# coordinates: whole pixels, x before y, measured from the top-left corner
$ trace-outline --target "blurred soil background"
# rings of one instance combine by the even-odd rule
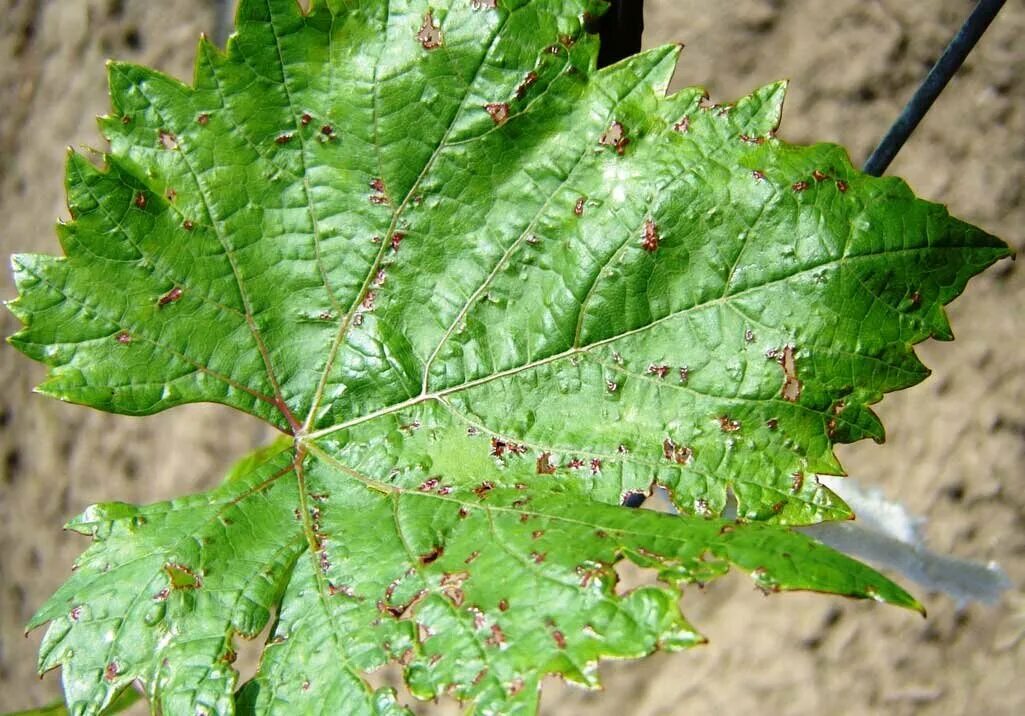
[[[1020,264],[1004,262],[972,284],[950,312],[956,343],[923,345],[919,353],[935,374],[919,387],[886,398],[878,410],[888,428],[888,445],[861,444],[840,450],[849,473],[927,517],[930,546],[961,557],[1001,563],[1015,586],[999,605],[959,607],[944,596],[921,594],[930,612],[928,620],[895,609],[814,595],[761,596],[741,574],[686,595],[685,611],[712,643],[687,653],[603,666],[605,692],[592,694],[550,682],[543,713],[654,716],[695,713],[846,714],[1025,714],[1025,349],[1025,275]],[[22,626],[65,577],[86,540],[59,527],[93,501],[114,500],[148,502],[209,488],[237,456],[264,440],[266,433],[254,420],[218,407],[190,406],[144,420],[110,416],[30,394],[43,370],[4,345],[0,353],[0,711],[39,705],[59,695],[58,674],[37,679],[34,666],[42,629],[25,638]],[[856,164],[862,162],[974,3],[967,0],[733,0],[648,0],[646,44],[686,43],[676,85],[703,84],[717,101],[734,100],[757,86],[784,77],[792,80],[781,136],[795,142],[832,141],[847,145]],[[226,4],[207,0],[3,0],[0,27],[0,252],[59,252],[52,224],[65,213],[62,185],[65,146],[102,146],[92,117],[108,109],[103,62],[109,57],[147,63],[188,81],[195,39],[201,31],[224,37]],[[1012,1],[891,169],[923,196],[1001,236],[1021,252],[1025,239],[1025,6]],[[0,299],[14,296],[9,270],[0,272]],[[0,333],[13,334],[18,321],[0,310]],[[452,706],[419,706],[421,714],[458,713]]]

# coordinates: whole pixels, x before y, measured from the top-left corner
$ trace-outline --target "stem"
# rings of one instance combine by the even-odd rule
[[[981,0],[962,26],[939,59],[930,71],[887,134],[866,162],[862,171],[873,176],[881,176],[941,93],[958,70],[1007,0]]]

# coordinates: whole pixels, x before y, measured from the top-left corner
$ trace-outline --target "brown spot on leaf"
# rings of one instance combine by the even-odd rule
[[[590,467],[592,474],[597,474],[601,472],[602,466],[602,462],[599,458],[595,458],[590,461]]]
[[[135,206],[140,209],[144,209],[147,205],[147,198],[145,193],[140,192],[135,195],[134,202]]]
[[[275,143],[279,145],[284,145],[292,141],[294,135],[290,133],[282,133],[275,138]]]
[[[182,225],[185,231],[192,231],[194,228],[194,223],[190,220],[186,219]]]
[[[837,180],[836,183],[837,189],[842,193],[846,193],[849,187],[848,182],[841,180]]]
[[[684,366],[679,369],[679,378],[681,384],[685,384],[688,382],[689,376],[690,371],[688,367]]]
[[[531,552],[531,558],[535,563],[540,564],[544,562],[547,557],[547,553],[543,552]]]
[[[104,679],[110,682],[115,681],[120,672],[120,665],[115,661],[111,661],[106,666],[104,670]]]
[[[498,604],[498,609],[502,612],[506,612],[509,607],[508,601],[505,599],[501,599]]]
[[[829,178],[827,174],[826,174],[818,169],[814,170],[812,175],[814,180],[817,182],[821,182]]]
[[[802,181],[797,182],[792,185],[792,189],[795,193],[799,193],[803,192],[808,189],[809,185],[808,181]]]
[[[656,376],[661,379],[666,377],[670,370],[669,365],[659,364],[650,364],[647,369],[648,375]]]
[[[483,106],[485,110],[488,113],[495,125],[502,125],[507,121],[510,115],[509,105],[506,103],[490,103]]]
[[[507,690],[508,696],[513,697],[520,693],[525,686],[524,680],[518,677],[512,681]]]
[[[615,393],[618,389],[618,383],[612,380],[606,380],[606,386],[608,393]]]
[[[689,463],[693,456],[693,451],[688,447],[676,444],[672,439],[667,437],[663,442],[663,454],[666,459],[678,464],[685,465]]]
[[[566,640],[564,634],[559,630],[557,629],[552,632],[552,637],[556,644],[559,649],[566,649]]]
[[[196,120],[199,125],[204,126],[208,125],[211,116],[207,113],[202,113],[197,116]]]
[[[484,643],[491,646],[500,647],[505,644],[506,638],[502,630],[499,625],[493,624],[491,627],[491,634]]]
[[[556,467],[552,462],[550,452],[542,452],[538,457],[536,463],[536,472],[540,475],[550,475],[556,473]]]
[[[432,50],[442,46],[444,41],[443,35],[441,29],[436,25],[431,11],[427,11],[424,16],[422,24],[416,36],[417,39],[425,50]]]
[[[647,253],[653,253],[658,250],[661,239],[657,226],[652,220],[648,219],[644,223],[641,246]]]
[[[491,438],[491,447],[490,454],[495,457],[502,457],[505,453],[509,445],[503,440],[496,438]]]
[[[766,421],[766,426],[771,430],[777,430],[779,422],[777,418],[773,418]]]
[[[132,342],[132,338],[131,334],[127,331],[122,330],[115,337],[115,339],[119,344],[126,345],[130,344]]]
[[[489,481],[484,481],[478,486],[473,490],[474,494],[480,499],[484,499],[489,492],[494,489],[494,484]]]
[[[320,131],[323,136],[330,140],[335,138],[334,130],[332,126],[326,124],[322,126]]]
[[[158,299],[158,307],[164,307],[180,300],[183,295],[183,290],[179,287],[175,287]]]
[[[673,130],[682,133],[686,133],[690,130],[691,120],[687,114],[678,121],[673,125]]]
[[[761,182],[765,180],[765,174],[761,171],[755,170],[751,172],[753,177],[756,181]]]
[[[532,532],[532,538],[536,540],[537,539],[541,538],[544,534],[544,530],[536,530]]]
[[[301,123],[303,127],[308,126],[312,122],[313,118],[309,113],[303,113],[301,117]]]
[[[444,548],[440,546],[436,546],[428,552],[420,556],[419,560],[422,565],[427,566],[434,563],[436,561],[444,554]]]
[[[162,129],[159,132],[159,141],[165,150],[176,150],[179,146],[176,135],[166,130]]]
[[[734,420],[727,416],[723,416],[719,418],[720,429],[724,432],[731,433],[739,431],[741,428],[741,422]]]
[[[402,242],[405,238],[405,234],[402,232],[394,232],[392,236],[390,244],[391,248],[394,253],[398,253],[400,246]]]
[[[524,76],[524,78],[517,87],[515,91],[515,95],[517,99],[523,99],[531,86],[537,81],[538,77],[537,72],[531,71]]]
[[[781,397],[788,402],[795,403],[799,400],[802,390],[802,383],[797,377],[794,353],[794,348],[788,345],[783,348],[782,353],[776,358],[783,370],[784,374],[784,381],[781,391]]]
[[[759,145],[764,144],[766,138],[759,136],[752,136],[745,134],[740,134],[739,138],[742,142],[750,144]]]
[[[479,551],[472,551],[463,562],[468,565],[475,561],[479,557],[480,553]]]
[[[488,9],[495,9],[497,6],[497,0],[471,0],[471,8],[476,11]]]
[[[599,144],[609,147],[614,149],[618,155],[624,155],[626,146],[630,143],[625,127],[619,121],[614,121],[605,131],[599,139]]]
[[[69,613],[69,618],[73,621],[77,621],[81,618],[82,606],[76,606],[71,609]]]
[[[800,471],[792,473],[791,494],[798,494],[802,490],[804,482],[804,474]]]
[[[579,197],[575,204],[574,210],[574,214],[578,217],[583,216],[586,201],[586,197]]]

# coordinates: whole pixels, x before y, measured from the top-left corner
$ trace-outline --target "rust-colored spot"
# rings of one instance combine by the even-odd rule
[[[475,677],[472,683],[472,686],[477,686],[483,681],[486,676],[488,672],[488,668],[486,667],[481,669]]]
[[[510,684],[507,690],[508,695],[512,698],[522,691],[525,686],[525,682],[522,678],[516,677]]]
[[[684,115],[682,118],[673,125],[673,130],[682,133],[686,133],[689,131],[691,124],[691,120],[688,115]]]
[[[437,561],[444,553],[444,548],[440,546],[436,546],[426,553],[420,556],[419,560],[422,565],[427,566]]]
[[[134,202],[135,206],[140,209],[144,209],[147,205],[147,198],[145,193],[140,192],[135,195]]]
[[[294,135],[290,133],[282,133],[275,138],[275,143],[279,145],[284,145],[292,141]]]
[[[544,534],[544,530],[536,530],[532,532],[532,539],[537,539],[541,538]]]
[[[518,99],[523,99],[531,86],[536,83],[538,76],[536,72],[530,71],[525,75],[523,79],[517,87],[515,91],[515,97]]]
[[[182,298],[184,290],[179,287],[175,287],[158,299],[158,307],[163,307],[176,302]]]
[[[473,490],[474,494],[480,499],[484,499],[488,493],[494,489],[494,483],[488,481],[484,481]]]
[[[761,182],[765,180],[765,175],[761,170],[755,170],[751,172],[753,177],[757,182]]]
[[[670,370],[670,366],[663,364],[650,364],[647,369],[647,374],[663,379],[667,376]]]
[[[719,533],[721,535],[725,535],[731,533],[735,531],[735,527],[732,525],[724,525],[720,528]]]
[[[741,142],[755,145],[759,145],[764,144],[766,138],[759,136],[752,136],[745,134],[740,134],[739,138]]]
[[[601,472],[602,466],[602,462],[599,458],[595,458],[590,461],[590,468],[592,474],[597,474]]]
[[[305,692],[309,691],[311,685],[309,681],[310,680],[304,680],[302,684],[301,685],[301,690]]]
[[[163,570],[169,579],[169,587],[173,590],[194,590],[202,587],[202,579],[188,567],[180,563],[168,562],[163,565]]]
[[[836,185],[837,189],[842,193],[846,193],[849,187],[848,182],[841,180],[837,180]]]
[[[606,380],[606,386],[608,393],[615,393],[618,389],[618,383],[612,380]]]
[[[387,278],[387,273],[385,269],[381,267],[376,274],[372,282],[372,286],[379,288],[385,285]]]
[[[672,439],[667,437],[663,442],[663,454],[666,459],[681,465],[685,465],[689,463],[693,456],[693,452],[691,448],[676,443]]]
[[[185,231],[192,231],[194,228],[194,223],[190,220],[186,219],[182,225]]]
[[[501,599],[498,604],[498,608],[501,612],[505,612],[509,609],[509,605],[507,599]]]
[[[356,596],[354,589],[350,586],[344,585],[338,586],[329,582],[328,587],[329,595],[334,596],[340,594],[354,599]]]
[[[116,679],[120,672],[120,665],[115,661],[111,661],[106,666],[104,670],[104,679],[111,682]]]
[[[750,343],[755,342],[755,335],[751,329],[746,329],[744,336],[745,342]]]
[[[829,178],[827,174],[826,174],[819,169],[814,170],[812,175],[814,180],[817,182],[821,182]]]
[[[432,491],[439,485],[440,481],[438,478],[434,478],[432,477],[422,483],[418,488],[419,491],[424,492],[428,492]]]
[[[473,563],[480,555],[480,551],[473,551],[465,558],[464,563],[468,565]]]
[[[795,193],[799,193],[803,192],[808,189],[809,185],[808,181],[802,181],[797,182],[792,185],[792,189]]]
[[[559,630],[557,629],[552,632],[552,637],[556,644],[559,649],[566,649],[566,640],[564,634]]]
[[[369,311],[375,309],[376,293],[373,291],[367,291],[361,303],[362,309]]]
[[[124,115],[121,119],[122,124],[126,125],[130,124],[133,120],[131,116],[129,115]]]
[[[308,126],[312,122],[313,118],[309,113],[304,113],[301,117],[301,123],[303,127]]]
[[[577,458],[572,458],[567,464],[568,469],[579,469],[585,466],[584,460]]]
[[[458,512],[458,515],[459,519],[465,519],[469,516],[469,512],[465,507],[461,507]]]
[[[209,125],[210,115],[207,113],[202,113],[197,116],[196,120],[199,125],[204,126]]]
[[[652,220],[647,219],[644,224],[642,235],[642,240],[641,244],[643,249],[649,253],[653,253],[658,250],[661,239],[657,226]]]
[[[788,345],[783,348],[782,353],[778,355],[777,360],[783,369],[784,375],[784,381],[781,391],[781,397],[788,402],[795,403],[799,400],[803,387],[801,381],[797,378],[796,367],[796,363],[794,355],[794,348]]]
[[[778,419],[773,418],[766,421],[766,426],[771,430],[777,430],[779,423]]]
[[[681,384],[685,384],[688,382],[689,378],[690,369],[685,366],[679,369],[679,379]]]
[[[731,433],[739,431],[741,428],[741,423],[726,416],[723,416],[719,418],[720,429],[724,432]]]
[[[608,537],[608,533],[606,531],[602,530],[596,530],[595,535],[597,538],[601,539],[605,539]]]
[[[173,203],[176,201],[178,194],[176,190],[172,188],[168,188],[165,193],[165,196],[169,202]]]
[[[780,501],[773,504],[771,510],[776,514],[780,514],[786,505],[786,501]]]
[[[491,438],[491,447],[490,454],[495,457],[502,457],[505,453],[509,445],[504,441],[498,438]]]
[[[159,141],[162,147],[167,150],[176,150],[179,146],[176,135],[166,130],[162,129],[159,132]]]
[[[484,110],[488,113],[495,125],[502,125],[507,121],[510,115],[510,109],[508,103],[491,103],[484,105]]]
[[[543,552],[538,552],[534,551],[536,552],[531,552],[531,558],[535,563],[540,564],[544,562],[547,557],[547,553]]]
[[[73,621],[77,621],[81,618],[82,606],[76,606],[71,609],[69,613],[69,618]]]
[[[390,245],[393,253],[398,253],[400,246],[406,235],[402,232],[394,232],[391,238]]]
[[[499,647],[505,644],[506,638],[503,631],[496,623],[491,626],[491,635],[486,639],[485,644],[492,646]]]
[[[792,473],[791,494],[798,494],[802,490],[804,482],[804,474],[800,471]]]
[[[913,307],[917,308],[921,305],[922,299],[921,292],[916,291],[911,294],[910,299]]]
[[[471,8],[476,11],[488,9],[495,9],[497,6],[497,0],[471,0]]]
[[[323,136],[329,139],[335,139],[334,128],[330,125],[326,124],[321,127],[320,131]]]
[[[126,345],[130,344],[132,341],[132,337],[130,333],[125,330],[121,330],[115,337],[115,339],[119,344]]]
[[[574,210],[574,214],[578,217],[583,216],[586,201],[586,197],[579,197],[575,204]]]
[[[550,452],[542,452],[538,457],[536,463],[536,472],[540,475],[550,475],[556,473],[556,467],[552,462]]]
[[[431,11],[427,11],[424,16],[422,24],[416,36],[417,39],[425,50],[432,50],[442,46],[444,39],[441,29],[436,25]]]
[[[623,124],[615,120],[605,131],[599,139],[599,144],[609,147],[614,149],[618,155],[624,155],[626,146],[630,143],[626,130]]]

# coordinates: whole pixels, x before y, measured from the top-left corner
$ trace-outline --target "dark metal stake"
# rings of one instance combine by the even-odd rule
[[[610,7],[597,23],[601,43],[598,61],[598,68],[607,66],[638,53],[641,49],[642,36],[644,27],[643,14],[643,0],[610,0]]]
[[[919,124],[934,102],[964,62],[1007,0],[981,0],[926,77],[887,134],[866,162],[862,170],[869,175],[880,176],[885,172],[896,155]]]

